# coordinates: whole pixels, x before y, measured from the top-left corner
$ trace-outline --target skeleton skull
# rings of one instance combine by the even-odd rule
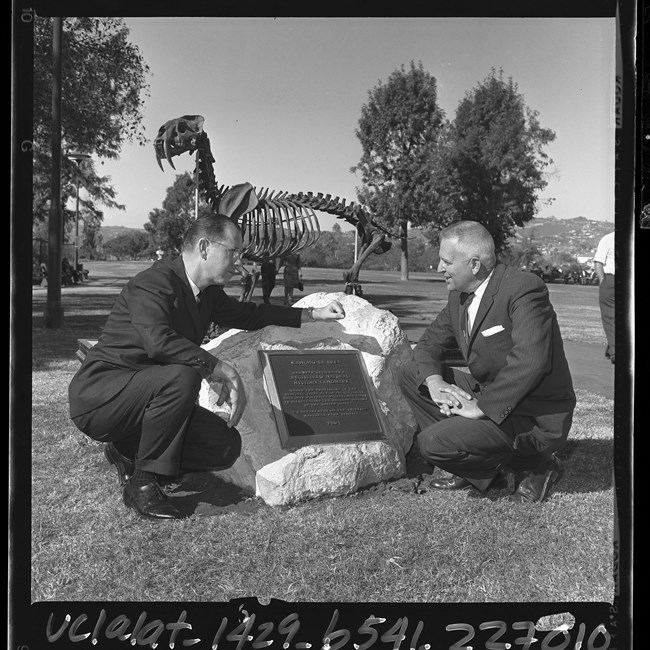
[[[161,160],[166,159],[174,170],[175,168],[171,158],[187,151],[192,152],[196,150],[198,142],[203,133],[204,116],[199,115],[185,115],[179,118],[169,120],[159,128],[154,144],[158,164],[163,170]]]

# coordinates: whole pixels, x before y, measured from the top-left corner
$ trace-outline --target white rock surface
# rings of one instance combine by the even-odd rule
[[[247,405],[238,427],[243,443],[241,456],[231,469],[218,473],[220,477],[260,497],[269,505],[285,505],[320,496],[348,494],[368,485],[403,476],[405,469],[405,456],[412,444],[417,424],[395,380],[394,371],[413,356],[406,334],[399,328],[398,319],[388,311],[377,309],[362,298],[341,293],[317,293],[304,296],[293,307],[323,306],[336,298],[343,306],[347,316],[341,321],[307,323],[298,328],[272,326],[256,331],[230,330],[206,344],[205,348],[237,369],[246,388]],[[259,356],[259,350],[359,350],[365,364],[385,421],[386,440],[310,445],[292,451],[283,449],[266,388]],[[219,390],[204,380],[198,403],[215,412],[227,412],[227,407],[216,405]]]

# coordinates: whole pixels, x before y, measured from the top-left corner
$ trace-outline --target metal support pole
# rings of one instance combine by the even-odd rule
[[[74,261],[75,274],[78,270],[79,231],[79,212],[81,167],[81,162],[90,158],[89,154],[74,151],[70,151],[66,154],[66,158],[76,163],[76,201],[75,224],[75,235],[74,248],[75,252]]]
[[[79,169],[78,171],[76,186],[76,204],[75,227],[75,253],[74,268],[76,273],[78,269],[78,251],[79,243],[78,245],[79,235]]]
[[[49,218],[47,300],[44,312],[44,322],[46,328],[59,329],[63,326],[63,308],[61,302],[62,240],[63,236],[61,206],[61,90],[62,68],[61,50],[62,34],[62,17],[55,17],[53,21],[53,75],[52,98],[52,150],[51,195]]]
[[[197,149],[195,156],[195,219],[198,219],[199,201],[199,152]]]

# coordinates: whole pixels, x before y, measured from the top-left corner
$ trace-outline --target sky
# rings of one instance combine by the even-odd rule
[[[250,183],[257,188],[329,194],[354,202],[361,179],[349,170],[360,161],[362,151],[355,130],[370,89],[386,82],[393,71],[419,62],[438,82],[438,102],[448,119],[453,119],[459,102],[495,69],[514,80],[528,107],[538,112],[539,124],[556,132],[556,140],[545,149],[554,162],[548,173],[548,186],[541,195],[538,216],[562,219],[578,217],[614,222],[614,142],[615,18],[604,18],[161,18],[126,17],[131,42],[137,45],[151,70],[150,95],[145,101],[143,124],[148,145],[125,144],[118,161],[96,161],[98,174],[109,175],[125,211],[104,209],[104,225],[142,228],[152,210],[160,207],[177,174],[193,170],[194,157],[187,153],[174,158],[175,171],[163,160],[164,173],[157,165],[152,142],[163,122],[187,114],[202,114],[216,161],[214,167],[218,184]],[[345,230],[353,228],[345,222],[318,212],[321,230],[330,230],[336,221]]]

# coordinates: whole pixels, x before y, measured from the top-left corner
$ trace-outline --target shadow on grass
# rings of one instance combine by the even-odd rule
[[[44,319],[46,300],[42,297],[34,300],[32,309],[33,331],[33,346],[34,370],[38,370],[40,365],[38,360],[46,358],[52,362],[73,359],[77,348],[77,339],[83,338],[95,340],[99,338],[115,300],[115,295],[102,296],[90,294],[83,295],[67,295],[63,307],[63,326],[58,329],[46,329]],[[399,318],[419,318],[427,322],[431,319],[422,308],[422,299],[417,297],[394,294],[373,297],[368,295],[367,300],[376,307],[389,310]]]
[[[575,493],[585,493],[605,491],[613,487],[612,475],[614,444],[613,440],[589,439],[569,439],[565,449],[557,455],[563,461],[566,471],[562,483],[567,486],[564,491]]]
[[[46,329],[42,320],[35,317],[32,332],[32,369],[35,373],[41,370],[49,370],[53,363],[75,360],[78,347],[78,339],[89,339],[94,340],[98,339],[106,322],[106,314],[96,314],[98,315],[64,316],[64,326],[59,329]]]
[[[240,514],[251,514],[266,506],[262,500],[254,497],[238,487],[223,480],[210,472],[199,472],[184,474],[176,484],[170,487],[167,492],[173,505],[186,515],[213,516],[219,516],[232,512]]]
[[[373,306],[379,309],[384,309],[389,311],[399,318],[409,318],[418,317],[428,322],[433,318],[430,312],[431,304],[427,305],[422,304],[424,300],[433,300],[434,296],[430,296],[418,298],[411,295],[395,294],[383,294],[379,297],[374,298],[370,296],[364,296]]]
[[[229,513],[250,514],[268,506],[260,499],[208,472],[186,474],[167,491],[174,505],[186,515],[211,516],[221,516]],[[612,463],[613,441],[583,439],[570,441],[561,455],[565,469],[565,475],[553,491],[569,494],[583,494],[603,492],[612,488]],[[396,490],[413,494],[414,499],[427,490],[420,490],[418,486],[423,475],[428,475],[435,471],[420,455],[418,448],[415,444],[406,457],[406,471],[404,477],[362,489],[357,493],[365,498],[380,498],[385,491]],[[513,491],[515,483],[510,481],[508,488],[491,489],[483,495],[476,491],[470,491],[468,495],[473,498],[484,498],[495,501],[505,498]]]

